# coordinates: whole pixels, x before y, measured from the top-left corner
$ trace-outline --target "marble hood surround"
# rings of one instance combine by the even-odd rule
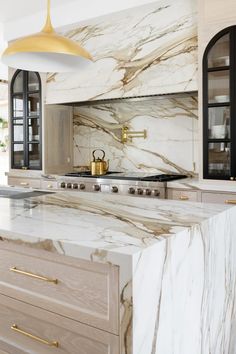
[[[65,192],[49,195],[35,199],[11,200],[0,198],[0,243],[13,243],[97,262],[112,264],[120,266],[120,320],[121,354],[223,354],[235,354],[236,342],[236,309],[235,305],[236,291],[236,207],[164,200],[157,200],[100,194],[95,196],[88,193]]]
[[[190,91],[197,90],[197,32],[196,7],[198,3],[194,0],[159,0],[150,4],[126,10],[121,12],[91,20],[85,23],[71,25],[70,28],[62,29],[61,33],[72,39],[81,43],[93,56],[94,62],[88,63],[75,73],[56,74],[58,73],[49,74],[47,78],[46,103],[57,103],[72,102],[111,98]]]

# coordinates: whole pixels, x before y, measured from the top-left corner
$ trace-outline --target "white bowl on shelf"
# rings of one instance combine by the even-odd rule
[[[214,96],[214,100],[218,103],[222,103],[229,102],[229,96],[227,95],[216,95],[218,96]]]

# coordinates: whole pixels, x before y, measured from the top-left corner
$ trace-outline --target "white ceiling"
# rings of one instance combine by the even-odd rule
[[[26,17],[38,12],[45,10],[46,11],[47,0],[0,0],[0,22],[4,22],[3,23],[24,17]],[[74,1],[75,0],[51,0],[51,8],[56,7],[65,4],[67,4]]]

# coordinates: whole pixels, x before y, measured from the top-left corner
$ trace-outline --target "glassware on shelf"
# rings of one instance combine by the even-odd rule
[[[231,144],[222,142],[223,143],[209,143],[208,156],[209,163],[208,164],[208,172],[210,175],[219,176],[230,176],[231,174],[230,162],[231,148]]]

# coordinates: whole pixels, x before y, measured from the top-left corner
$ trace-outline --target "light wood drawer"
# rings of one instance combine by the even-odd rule
[[[45,180],[47,181],[43,180],[41,182],[41,188],[44,189],[57,189],[57,182],[55,181]]]
[[[231,204],[236,204],[236,194],[221,193],[209,192],[202,192],[202,202],[209,203],[221,203],[219,204],[226,203]]]
[[[195,191],[182,190],[168,189],[168,199],[176,200],[189,201],[197,201],[198,197],[197,192]]]
[[[119,306],[118,267],[106,264],[96,263],[58,255],[43,251],[39,251],[24,247],[22,252],[22,247],[13,247],[9,250],[1,244],[0,253],[0,293],[7,295],[30,304],[35,305],[89,325],[117,334],[119,329]],[[34,277],[34,275],[42,277],[42,279]],[[19,273],[22,271],[28,274]]]
[[[2,345],[4,351],[10,354],[78,354],[119,354],[119,337],[82,324],[44,310],[4,296],[0,294],[0,350]]]
[[[40,188],[41,186],[40,179],[22,178],[12,177],[8,177],[8,184],[12,186],[16,186],[32,188]]]

